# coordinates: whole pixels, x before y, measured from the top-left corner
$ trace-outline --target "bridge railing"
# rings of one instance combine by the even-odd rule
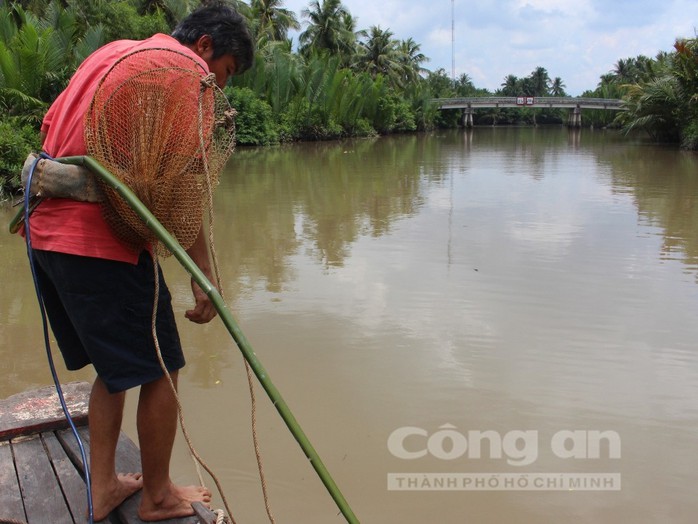
[[[432,102],[438,105],[440,109],[477,108],[514,107],[551,108],[565,108],[623,110],[624,104],[623,100],[616,99],[573,97],[532,97],[520,96],[518,97],[475,97],[441,98],[430,99]]]

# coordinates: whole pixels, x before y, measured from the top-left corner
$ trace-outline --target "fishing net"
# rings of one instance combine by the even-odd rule
[[[88,154],[102,164],[117,178],[132,190],[152,213],[186,250],[190,247],[199,234],[206,206],[211,211],[212,188],[217,184],[218,176],[235,146],[234,112],[223,93],[216,84],[214,74],[207,75],[198,62],[185,54],[169,49],[145,49],[126,55],[113,65],[99,84],[85,118],[85,140]],[[149,245],[157,245],[158,254],[166,257],[169,253],[143,221],[116,191],[99,179],[106,199],[102,205],[104,217],[117,236],[134,248],[141,249]]]

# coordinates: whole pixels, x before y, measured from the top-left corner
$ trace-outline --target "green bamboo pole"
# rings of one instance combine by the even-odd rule
[[[211,300],[223,322],[269,397],[347,521],[351,524],[360,523],[322,461],[261,363],[257,358],[251,346],[227,307],[221,295],[201,271],[178,242],[164,227],[132,191],[96,160],[88,156],[64,157],[56,160],[66,164],[83,165],[113,188],[129,205],[177,259]]]

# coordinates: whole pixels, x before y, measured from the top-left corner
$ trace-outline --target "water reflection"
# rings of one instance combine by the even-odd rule
[[[698,433],[698,389],[696,253],[696,156],[629,140],[611,132],[595,130],[481,128],[465,131],[236,151],[216,193],[216,244],[226,296],[245,333],[364,522],[462,522],[465,516],[477,522],[618,521],[685,521],[698,510],[692,493],[698,467],[693,449]],[[616,430],[623,440],[623,460],[562,461],[542,446],[534,471],[621,471],[624,489],[619,493],[398,493],[385,490],[386,472],[509,471],[504,460],[439,461],[433,458],[407,462],[386,452],[386,437],[399,426],[416,425],[433,431],[448,422],[463,430],[538,430],[543,442],[560,429]],[[214,457],[226,485],[242,503],[240,521],[258,522],[263,518],[248,434],[246,384],[240,359],[222,325],[194,326],[182,321],[180,330],[189,361],[180,380],[196,442]],[[0,255],[7,272],[0,309],[0,333],[7,342],[0,350],[4,395],[48,381],[22,243],[2,232]],[[259,401],[263,447],[277,511],[289,522],[326,524],[336,513],[271,407]],[[179,318],[190,303],[189,281],[173,259],[164,262]],[[176,462],[178,474],[190,466],[184,454]]]
[[[225,243],[233,246],[231,259],[226,259],[226,265],[237,267],[249,278],[265,280],[267,289],[277,291],[292,277],[283,259],[298,252],[301,246],[316,260],[326,267],[341,267],[350,252],[351,246],[361,235],[380,236],[389,231],[392,223],[400,217],[414,214],[423,200],[420,177],[420,163],[424,160],[423,141],[411,137],[404,141],[358,140],[330,146],[323,144],[303,144],[266,150],[238,150],[222,179],[221,187],[217,193],[219,231],[225,231]],[[445,176],[445,166],[440,176]]]
[[[662,260],[681,260],[688,271],[695,275],[698,268],[698,237],[695,233],[698,229],[698,209],[696,205],[696,195],[698,195],[698,155],[692,152],[677,152],[674,148],[652,147],[652,153],[648,155],[646,149],[633,148],[602,152],[598,157],[601,165],[610,169],[611,182],[615,191],[622,194],[632,194],[638,213],[638,221],[641,225],[661,228],[658,232],[663,237],[659,255]]]

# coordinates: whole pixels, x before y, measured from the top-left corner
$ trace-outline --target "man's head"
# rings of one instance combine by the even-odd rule
[[[244,72],[252,65],[254,49],[254,44],[245,20],[238,12],[225,5],[215,5],[197,9],[178,24],[171,36],[187,47],[191,49],[205,61],[209,67],[210,71],[216,75],[217,82],[222,88],[230,76]]]

